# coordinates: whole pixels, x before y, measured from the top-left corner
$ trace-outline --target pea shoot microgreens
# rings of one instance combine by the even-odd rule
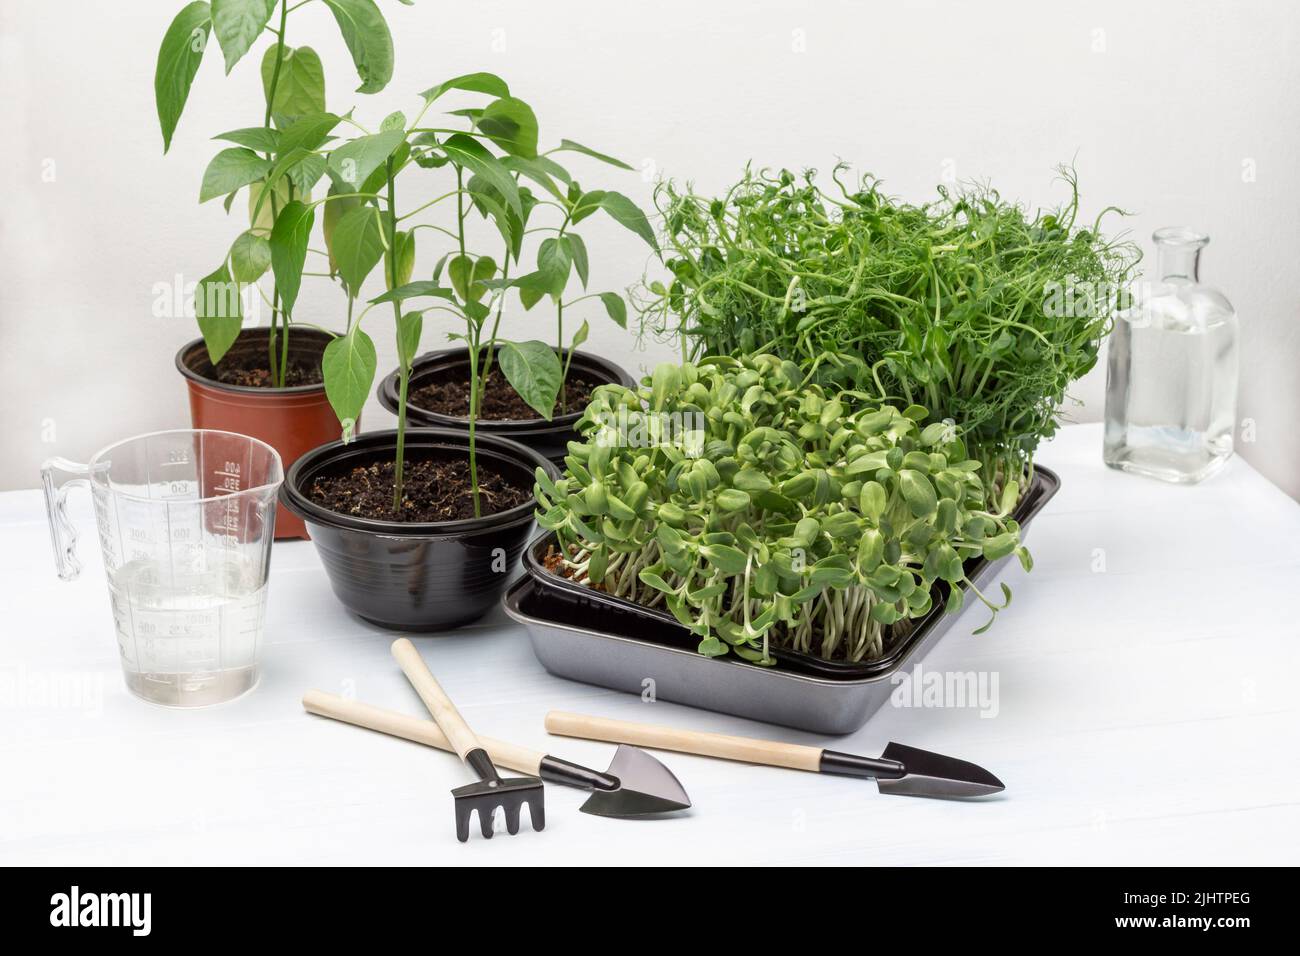
[[[833,172],[834,194],[819,187],[813,174],[747,172],[720,198],[708,199],[666,181],[656,190],[670,280],[647,282],[638,295],[643,330],[680,337],[684,358],[771,352],[793,361],[822,383],[859,391],[869,400],[924,405],[933,418],[956,421],[975,459],[981,462],[990,505],[1012,481],[1024,488],[1037,444],[1054,433],[1068,385],[1095,365],[1099,347],[1138,258],[1131,243],[1101,235],[1103,212],[1091,226],[1078,226],[1079,195],[1073,170],[1061,169],[1071,197],[1061,208],[1032,216],[988,187],[940,188],[937,201],[915,206],[889,198],[870,175],[851,185],[841,164]]]

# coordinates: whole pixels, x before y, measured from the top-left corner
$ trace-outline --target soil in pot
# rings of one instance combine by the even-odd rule
[[[193,371],[204,378],[226,385],[261,388],[280,387],[272,379],[267,348],[257,349],[232,349],[214,366],[204,352],[192,361]],[[288,358],[283,387],[296,387],[322,384],[321,353],[295,354],[291,352]]]
[[[468,459],[457,459],[406,460],[404,471],[403,499],[399,513],[393,513],[394,462],[390,460],[359,466],[338,475],[324,475],[314,479],[306,495],[312,502],[337,513],[375,520],[410,522],[440,522],[475,518]],[[532,486],[521,483],[517,475],[498,470],[491,462],[479,461],[478,470],[481,513],[485,516],[509,510],[532,500]]]
[[[272,372],[264,365],[257,367],[230,363],[224,358],[209,375],[223,384],[263,388],[279,387],[272,380]],[[323,380],[320,364],[290,362],[285,371],[284,387],[321,384]]]
[[[455,377],[456,373],[463,370],[452,367],[441,372],[411,392],[409,402],[416,407],[448,416],[464,418],[468,416],[470,387],[466,379]],[[497,366],[489,374],[480,409],[480,418],[493,421],[511,421],[540,420],[541,416],[514,391]],[[564,403],[557,401],[556,410],[579,411],[586,407],[595,388],[605,383],[598,379],[585,377],[572,368],[564,385]]]

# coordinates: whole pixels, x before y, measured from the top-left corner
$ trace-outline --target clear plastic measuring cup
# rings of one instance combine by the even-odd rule
[[[132,437],[97,452],[86,465],[55,457],[42,466],[47,515],[60,578],[72,581],[81,571],[75,550],[77,530],[67,514],[66,496],[72,486],[86,484],[90,487],[127,688],[146,701],[177,707],[195,707],[234,699],[256,686],[278,488],[283,478],[281,458],[271,446],[243,435],[215,430],[174,430]]]

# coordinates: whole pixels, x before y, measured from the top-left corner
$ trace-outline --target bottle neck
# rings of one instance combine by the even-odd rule
[[[1158,251],[1157,268],[1160,281],[1182,278],[1192,281],[1199,281],[1199,268],[1200,248],[1170,247],[1161,246]]]
[[[1199,262],[1201,251],[1209,241],[1207,236],[1182,228],[1159,229],[1154,235],[1157,251],[1157,272],[1159,281],[1179,279],[1195,282],[1199,281]]]

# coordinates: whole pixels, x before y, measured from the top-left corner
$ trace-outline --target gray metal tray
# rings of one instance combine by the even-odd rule
[[[545,601],[532,578],[524,575],[503,596],[503,607],[510,617],[525,626],[539,662],[554,675],[640,695],[648,690],[660,699],[823,734],[842,735],[855,732],[888,700],[902,673],[910,673],[959,618],[939,613],[926,619],[911,636],[891,668],[867,678],[849,679],[816,676],[778,668],[760,667],[731,658],[709,658],[679,646],[577,626]],[[1060,487],[1055,473],[1039,468],[1034,481],[1044,485],[1031,512],[1019,516],[1024,539],[1029,523]],[[999,573],[1009,557],[981,564],[972,579],[981,588]]]

